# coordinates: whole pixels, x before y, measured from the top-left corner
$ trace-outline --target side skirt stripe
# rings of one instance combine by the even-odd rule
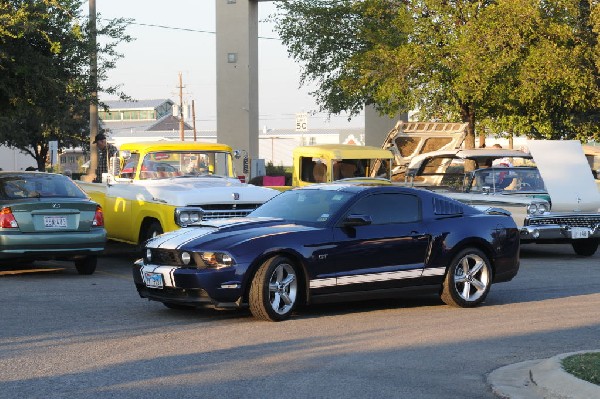
[[[446,267],[440,267],[438,268],[429,268],[422,271],[422,269],[418,269],[402,271],[365,274],[350,276],[344,276],[337,278],[333,278],[317,279],[311,280],[310,285],[311,289],[354,284],[370,283],[377,282],[398,280],[420,278],[420,277],[443,276],[445,273]]]

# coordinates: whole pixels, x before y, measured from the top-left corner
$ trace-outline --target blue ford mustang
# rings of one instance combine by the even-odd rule
[[[155,237],[145,243],[144,256],[133,267],[134,282],[141,297],[162,302],[166,307],[179,309],[209,306],[222,308],[248,306],[254,316],[260,319],[277,321],[287,319],[297,306],[333,298],[354,299],[406,290],[433,291],[447,304],[462,307],[473,307],[484,301],[493,282],[509,281],[517,274],[519,266],[519,239],[517,227],[509,215],[498,209],[482,211],[443,196],[425,190],[387,185],[347,184],[323,184],[283,192],[243,219],[200,221],[185,228]]]

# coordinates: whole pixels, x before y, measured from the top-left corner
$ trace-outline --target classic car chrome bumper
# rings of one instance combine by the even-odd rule
[[[551,215],[530,217],[525,221],[525,225],[520,230],[520,236],[522,240],[540,241],[545,240],[567,240],[593,238],[600,238],[600,214],[587,214],[583,215]]]

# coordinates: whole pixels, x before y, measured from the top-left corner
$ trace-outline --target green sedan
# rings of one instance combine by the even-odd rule
[[[102,208],[94,202],[68,177],[60,174],[37,172],[0,172],[0,262],[4,264],[28,262],[49,259],[74,261],[78,273],[86,275],[93,274],[96,268],[98,254],[104,250],[106,239]]]

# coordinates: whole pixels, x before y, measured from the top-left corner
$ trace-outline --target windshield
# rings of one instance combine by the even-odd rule
[[[139,174],[139,179],[163,179],[176,177],[197,176],[233,177],[232,168],[232,161],[230,152],[210,151],[183,152],[171,151],[164,151],[160,152],[154,152],[146,154],[141,163]],[[122,171],[135,175],[139,162],[137,158],[132,155],[132,157],[127,163]]]
[[[493,168],[481,169],[474,171],[470,192],[481,192],[485,191],[510,193],[525,192],[536,192],[543,193],[547,192],[543,181],[537,168],[523,167],[491,167]]]
[[[329,181],[328,174],[330,170],[332,181],[350,178],[363,177],[379,177],[389,179],[391,178],[391,171],[390,166],[392,162],[388,159],[352,159],[348,158],[329,160],[325,158],[311,157],[300,157],[300,170],[299,177],[301,181],[309,183],[321,183]]]
[[[332,190],[289,190],[278,195],[249,214],[250,217],[269,217],[280,218],[293,223],[316,225],[324,225],[353,195],[349,193]]]

